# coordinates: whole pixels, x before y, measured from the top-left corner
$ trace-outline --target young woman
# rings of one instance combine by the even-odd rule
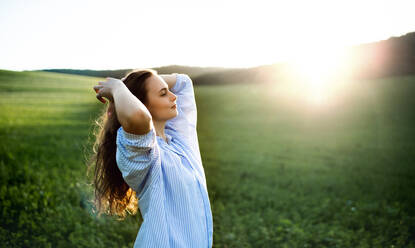
[[[158,75],[156,71],[151,69],[136,69],[129,73],[121,80],[109,78],[93,87],[96,92],[97,99],[105,103],[104,97],[108,99],[109,103],[99,122],[100,129],[94,147],[94,162],[95,166],[94,175],[95,199],[99,213],[115,214],[124,218],[127,212],[135,214],[138,205],[143,221],[133,247],[187,247],[191,248],[212,247],[213,237],[213,223],[204,170],[202,165],[196,129],[197,111],[192,80],[188,75],[176,73],[165,75]]]

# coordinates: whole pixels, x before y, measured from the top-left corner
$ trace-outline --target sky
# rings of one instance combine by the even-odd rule
[[[57,1],[35,0],[1,0],[0,5],[0,69],[13,70],[30,70],[60,68],[77,69],[94,69],[98,70],[152,67],[176,65],[210,67],[215,66],[240,68],[257,66],[283,61],[306,51],[317,51],[388,39],[392,36],[399,36],[415,31],[414,0],[399,1],[368,0],[328,1],[318,0],[312,1],[216,0],[202,1],[194,0],[108,1],[104,0],[94,1],[83,0]]]

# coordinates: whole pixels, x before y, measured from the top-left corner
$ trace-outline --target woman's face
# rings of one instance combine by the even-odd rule
[[[147,78],[146,82],[147,96],[147,102],[146,106],[152,116],[153,120],[158,121],[166,121],[177,116],[178,114],[176,103],[177,96],[171,92],[168,88],[168,84],[158,75],[152,75],[151,77]]]

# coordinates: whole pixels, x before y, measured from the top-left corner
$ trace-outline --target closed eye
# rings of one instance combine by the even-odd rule
[[[165,96],[167,94],[168,88],[165,87],[163,88],[158,92],[162,92],[162,91],[165,93],[160,96]]]

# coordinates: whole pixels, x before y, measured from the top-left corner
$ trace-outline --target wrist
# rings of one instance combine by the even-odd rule
[[[114,102],[114,98],[121,94],[126,90],[129,91],[129,90],[125,84],[123,83],[122,83],[118,85],[113,88],[112,89],[112,93],[111,91],[112,95],[111,93],[113,99],[112,100],[111,98],[112,102]]]

